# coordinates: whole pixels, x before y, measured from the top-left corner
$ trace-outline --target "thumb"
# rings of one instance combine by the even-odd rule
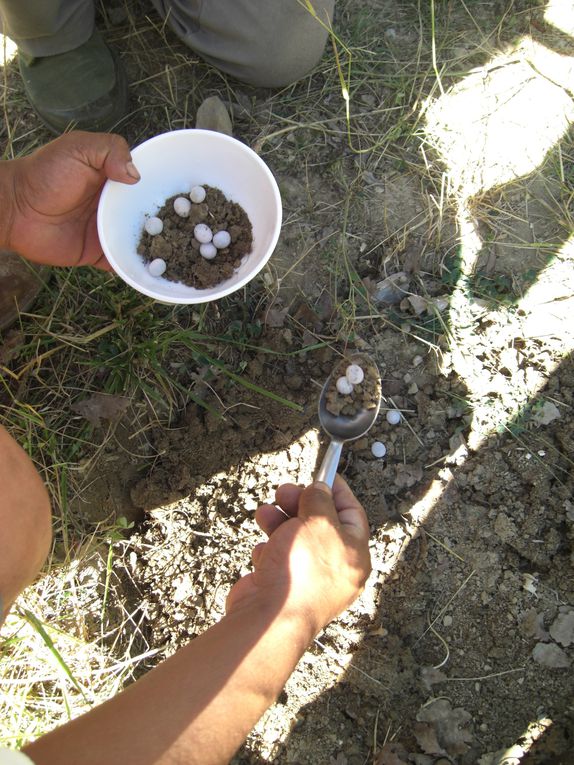
[[[104,172],[109,179],[125,183],[133,184],[140,180],[140,175],[131,158],[131,154],[127,142],[120,136],[110,134],[109,138],[114,139],[110,142],[109,151],[106,157],[104,165]]]
[[[303,490],[299,498],[298,513],[298,517],[304,520],[315,517],[323,517],[332,522],[335,526],[339,526],[339,521],[338,516],[332,496],[331,490],[327,484],[316,480],[315,482]]]
[[[103,173],[109,179],[124,183],[133,184],[140,180],[140,175],[132,161],[130,150],[126,140],[118,134],[106,133],[91,133],[83,131],[77,131],[66,135],[61,140],[67,137],[74,145],[75,153],[80,156],[81,160],[90,167]]]

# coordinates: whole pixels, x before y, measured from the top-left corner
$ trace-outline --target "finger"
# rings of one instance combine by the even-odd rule
[[[81,131],[75,131],[64,136],[59,140],[67,140],[71,142],[71,147],[84,163],[98,171],[102,170],[107,178],[124,183],[133,184],[140,180],[140,175],[132,161],[131,154],[127,143],[124,138],[116,134],[106,133],[92,133]]]
[[[256,567],[259,559],[261,555],[266,544],[265,542],[257,544],[253,549],[251,555],[253,566]]]
[[[341,525],[347,529],[354,536],[359,539],[364,540],[368,539],[369,535],[369,525],[367,516],[363,507],[354,494],[346,482],[341,476],[337,474],[333,487],[333,498],[335,506]]]
[[[314,483],[304,489],[300,495],[298,517],[304,520],[315,518],[323,517],[332,522],[335,526],[339,526],[339,520],[333,499],[330,487],[324,483],[316,480]]]
[[[99,238],[97,228],[96,214],[94,213],[91,217],[86,226],[84,248],[80,259],[76,265],[85,266],[92,266],[101,270],[111,271],[112,269],[103,252]]]
[[[260,506],[255,513],[255,517],[256,521],[262,530],[269,536],[283,523],[291,517],[297,516],[299,498],[304,488],[293,484],[283,484],[277,488],[275,495],[276,504],[266,503]]]
[[[92,266],[96,268],[108,272],[112,272],[113,270],[112,266],[103,254]]]
[[[279,486],[277,489],[275,494],[276,504],[280,506],[289,516],[294,517],[297,515],[299,500],[304,487],[293,484],[287,483]]]
[[[288,520],[289,516],[276,506],[269,504],[264,504],[257,508],[255,515],[255,519],[261,530],[269,536],[271,536],[275,530],[287,520]]]

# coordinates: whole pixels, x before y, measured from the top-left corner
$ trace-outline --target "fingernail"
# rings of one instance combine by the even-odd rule
[[[130,161],[130,162],[126,163],[126,170],[129,176],[131,177],[135,180],[140,180],[141,176],[134,164]]]
[[[330,487],[325,483],[321,481],[316,481],[312,483],[313,488],[314,488],[322,491],[330,495],[332,494],[332,491]]]

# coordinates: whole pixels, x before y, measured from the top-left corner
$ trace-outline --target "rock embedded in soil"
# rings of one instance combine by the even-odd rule
[[[574,609],[561,609],[561,611],[551,626],[549,631],[552,638],[558,643],[565,647],[570,646],[574,641]]]
[[[326,393],[326,408],[331,414],[336,415],[352,416],[364,409],[372,409],[376,407],[380,399],[381,391],[380,377],[376,366],[367,354],[353,354],[352,356],[344,358],[336,365],[331,374],[329,386]],[[337,387],[338,380],[346,375],[346,371],[350,365],[357,365],[361,367],[364,373],[364,380],[359,384],[353,385],[350,393],[346,395],[340,393]]]
[[[187,217],[178,216],[174,210],[174,201],[183,195],[179,194],[169,198],[155,216],[163,222],[163,232],[152,236],[143,228],[137,250],[147,264],[159,258],[166,262],[165,279],[199,289],[207,289],[229,279],[240,265],[242,258],[251,252],[253,241],[252,227],[247,215],[241,206],[227,199],[219,189],[204,185],[206,196],[202,203],[193,204]],[[227,232],[230,240],[228,247],[218,248],[216,256],[209,260],[200,254],[200,243],[194,236],[195,227],[202,224],[210,229],[216,237],[218,232]]]
[[[534,648],[532,654],[533,660],[545,667],[556,669],[561,668],[566,668],[570,666],[570,661],[566,653],[560,647],[553,643],[543,643],[539,642]]]

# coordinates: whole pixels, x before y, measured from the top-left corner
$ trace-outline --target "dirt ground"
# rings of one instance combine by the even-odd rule
[[[425,348],[392,331],[381,331],[368,346],[383,370],[383,390],[404,413],[404,423],[393,427],[380,416],[371,435],[347,450],[342,471],[366,506],[371,524],[373,572],[364,596],[320,636],[288,683],[282,697],[258,725],[235,762],[328,763],[432,763],[439,754],[456,763],[498,763],[497,753],[553,722],[550,751],[568,751],[572,728],[570,653],[574,615],[571,570],[572,479],[568,456],[572,445],[573,423],[559,419],[538,428],[535,452],[511,435],[493,436],[481,449],[467,454],[459,445],[468,431],[468,414],[458,405],[465,395],[456,377],[439,375],[430,356],[413,368],[413,361]],[[309,358],[291,370],[254,358],[267,387],[307,406],[303,414],[289,416],[289,428],[278,426],[280,409],[258,406],[245,395],[227,424],[191,411],[178,428],[158,435],[156,465],[132,490],[133,503],[146,510],[146,529],[131,539],[135,555],[132,576],[143,595],[143,608],[152,633],[152,645],[163,645],[168,654],[221,616],[227,589],[249,566],[250,551],[257,537],[251,515],[259,502],[271,496],[274,486],[287,479],[307,482],[314,472],[317,449],[316,415],[307,393],[294,392],[283,382],[290,373],[300,379],[319,382],[331,364]],[[567,359],[551,379],[545,392],[571,406],[572,361]],[[383,440],[388,450],[384,461],[370,456],[370,441]],[[406,392],[405,374],[410,374],[421,389],[412,396]],[[393,759],[388,741],[401,746],[402,757]],[[547,748],[543,756],[515,761],[549,763]]]
[[[342,102],[333,122],[325,122],[321,99],[339,99],[336,72],[319,70],[297,95],[316,86],[320,95],[302,119],[264,92],[238,87],[221,94],[233,113],[235,135],[257,149],[276,175],[284,201],[284,229],[268,269],[237,299],[208,307],[211,332],[222,335],[239,326],[241,340],[224,351],[225,364],[274,398],[238,383],[217,367],[179,353],[170,361],[179,377],[210,409],[191,403],[160,424],[150,416],[142,437],[146,400],[131,402],[138,412],[135,442],[129,414],[96,410],[94,436],[106,443],[71,506],[92,521],[125,515],[136,524],[114,559],[115,595],[136,609],[149,647],[159,650],[149,667],[221,618],[228,588],[249,569],[251,549],[261,538],[252,515],[282,481],[310,482],[327,443],[318,426],[317,399],[324,380],[344,353],[369,353],[382,375],[382,411],[368,436],[345,447],[340,470],[366,507],[370,523],[373,572],[360,599],[318,637],[288,682],[281,697],[256,726],[233,762],[302,765],[565,765],[574,763],[574,512],[573,487],[574,407],[572,198],[574,193],[573,106],[574,39],[549,22],[544,2],[436,3],[440,77],[433,73],[429,4],[357,0],[339,6],[336,31],[356,51],[352,105],[361,118],[350,149]],[[495,112],[511,134],[496,174],[487,167],[492,139],[464,133],[468,123],[485,125]],[[160,124],[148,106],[146,125],[125,128],[135,143]],[[517,108],[522,84],[536,89],[524,115]],[[487,110],[476,118],[479,96],[464,101],[476,80]],[[163,62],[156,58],[139,80],[161,74]],[[370,454],[373,441],[382,441],[388,450],[382,460]],[[391,110],[407,101],[410,107],[394,125]],[[463,99],[453,118],[446,111],[449,97]],[[403,413],[398,426],[386,422],[389,408]],[[539,146],[545,122],[554,128],[547,144]],[[148,103],[142,85],[133,89],[139,105]],[[116,20],[118,40],[127,21],[119,14]],[[178,57],[185,50],[169,36]],[[194,321],[190,311],[176,321]]]

